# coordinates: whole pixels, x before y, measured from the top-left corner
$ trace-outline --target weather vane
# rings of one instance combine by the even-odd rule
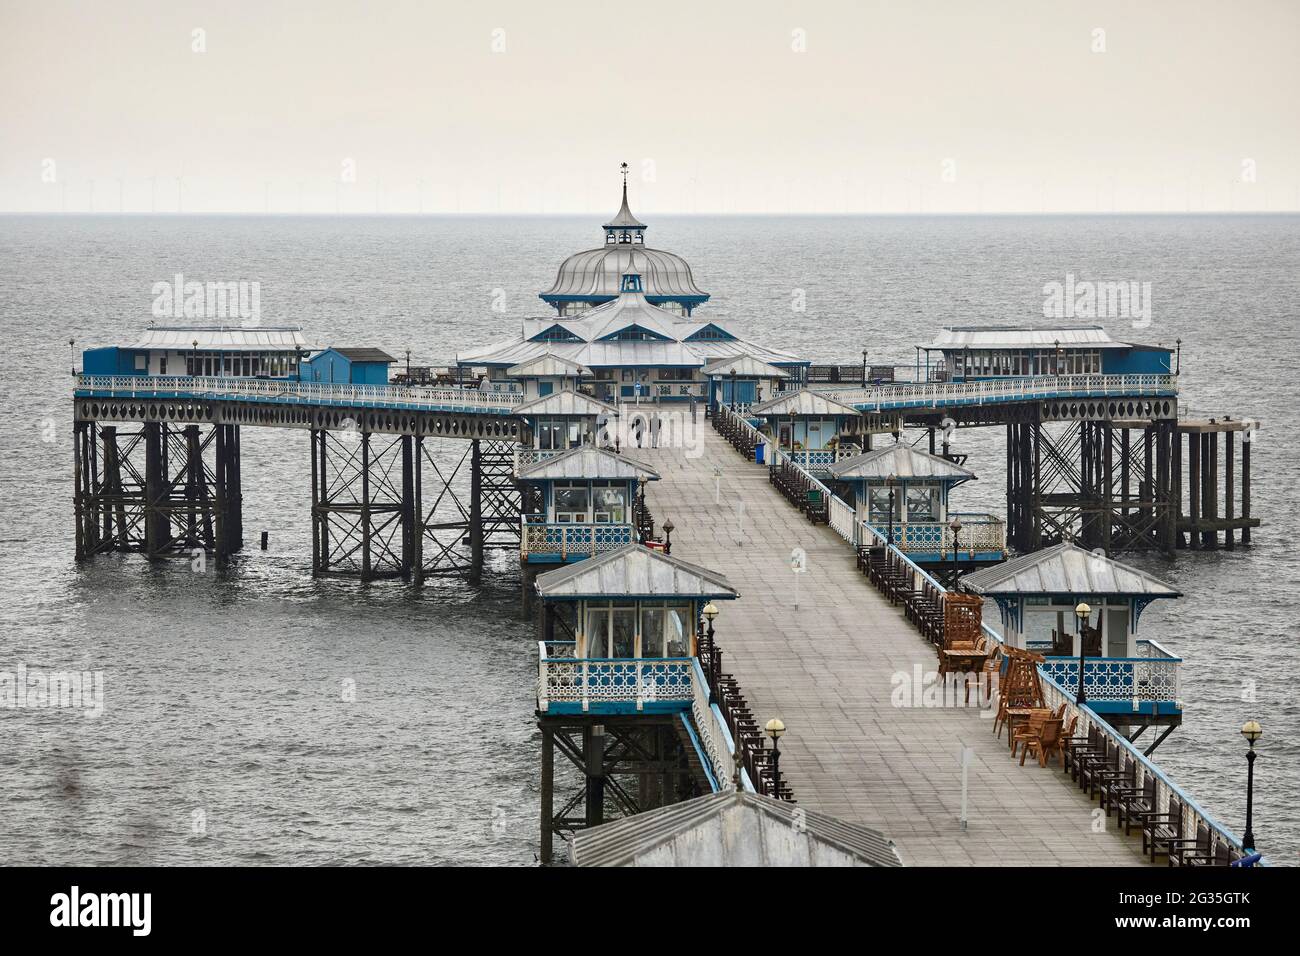
[[[629,166],[626,162],[622,162],[620,168],[625,184],[627,180]]]

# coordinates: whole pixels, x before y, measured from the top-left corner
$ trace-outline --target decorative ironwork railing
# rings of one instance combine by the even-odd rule
[[[1177,376],[1166,374],[1145,374],[1141,375],[1082,375],[1038,376],[1000,380],[995,379],[956,383],[914,383],[850,389],[813,389],[821,394],[842,403],[876,411],[901,408],[980,404],[1010,401],[1027,401],[1057,398],[1122,397],[1174,397],[1177,393]]]
[[[514,472],[517,477],[521,469],[557,456],[563,453],[569,449],[540,449],[517,447],[515,451],[514,466]]]
[[[646,703],[676,703],[686,707],[694,700],[694,658],[630,659],[574,658],[574,642],[541,642],[539,646],[539,665],[537,689],[538,710],[546,713],[552,703],[580,703],[585,711],[591,703],[635,703],[640,710]]]
[[[1006,523],[1001,519],[991,514],[955,513],[962,523],[962,527],[956,538],[959,553],[1004,553],[1006,545]],[[894,542],[900,550],[906,553],[927,553],[950,557],[955,537],[948,522],[910,522],[893,525]],[[876,518],[875,529],[888,539],[888,525],[881,526]]]
[[[75,376],[75,390],[105,397],[135,398],[222,399],[322,405],[341,404],[413,409],[481,411],[507,413],[522,403],[522,394],[486,391],[475,388],[436,388],[394,385],[356,385],[253,378],[131,375],[125,376],[80,375]]]
[[[631,524],[579,523],[550,523],[541,515],[524,515],[521,519],[521,556],[538,555],[557,555],[564,559],[575,556],[588,557],[617,549],[636,540],[635,527]]]
[[[1173,656],[1158,645],[1153,648],[1150,642],[1138,641],[1138,657],[1084,658],[1084,694],[1089,701],[1131,703],[1132,709],[1138,710],[1143,702],[1177,704],[1179,700],[1179,667],[1181,659]],[[1039,669],[1063,687],[1078,688],[1079,661],[1076,657],[1048,656]]]

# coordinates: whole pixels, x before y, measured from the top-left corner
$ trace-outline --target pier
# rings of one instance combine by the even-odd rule
[[[571,255],[542,299],[556,314],[522,320],[516,337],[459,353],[452,368],[393,376],[393,357],[375,346],[311,348],[296,328],[271,329],[261,342],[237,327],[151,328],[133,345],[87,349],[73,385],[76,559],[129,551],[156,560],[207,553],[223,564],[245,546],[243,428],[295,429],[311,436],[301,468],[311,499],[312,574],[428,585],[482,582],[493,549],[519,562],[521,613],[536,622],[540,858],[552,862],[557,837],[719,793],[758,794],[757,807],[791,803],[894,845],[906,865],[1233,864],[1252,852],[1151,761],[1156,748],[1183,720],[1179,655],[1138,631],[1146,607],[1179,592],[1118,559],[1126,551],[1182,552],[1249,545],[1260,520],[1251,512],[1251,418],[1188,419],[1179,403],[1179,349],[1113,340],[1100,325],[945,327],[904,366],[818,366],[695,315],[709,301],[681,257],[645,246],[645,226],[629,211],[626,187],[600,247]],[[981,479],[953,436],[975,443],[992,428],[1006,437],[1005,514],[971,512],[962,504],[963,484]]]

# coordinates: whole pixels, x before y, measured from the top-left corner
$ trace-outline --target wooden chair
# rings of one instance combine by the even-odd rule
[[[1025,740],[1019,763],[1023,766],[1027,755],[1032,751],[1037,757],[1041,767],[1046,767],[1049,755],[1056,752],[1059,756],[1061,739],[1062,721],[1061,717],[1053,717],[1046,720],[1042,725],[1037,736]]]
[[[1168,850],[1168,866],[1190,865],[1194,859],[1209,857],[1213,850],[1211,834],[1206,824],[1198,823],[1196,830],[1196,836],[1191,839],[1176,839],[1167,841],[1166,845]]]
[[[1020,745],[1039,735],[1045,722],[1053,716],[1050,709],[1034,709],[1029,715],[1011,735],[1011,746],[1013,760]]]
[[[1149,854],[1151,861],[1155,861],[1158,852],[1170,853],[1172,843],[1182,840],[1182,805],[1177,799],[1170,796],[1168,812],[1162,813],[1157,812],[1145,814],[1142,819],[1143,853]]]

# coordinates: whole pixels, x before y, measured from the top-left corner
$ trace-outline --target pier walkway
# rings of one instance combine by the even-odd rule
[[[625,453],[656,468],[663,477],[647,494],[656,518],[673,520],[673,556],[724,571],[742,598],[725,606],[716,623],[724,670],[736,674],[760,724],[777,715],[787,723],[780,766],[800,805],[879,829],[893,839],[907,865],[1141,865],[1140,840],[1127,838],[1058,770],[1012,760],[1005,738],[994,737],[992,716],[973,707],[894,707],[894,674],[905,673],[914,686],[936,666],[934,650],[856,568],[853,553],[828,526],[813,526],[769,484],[767,468],[743,460],[711,427],[701,427],[702,456],[681,448],[628,448]],[[969,771],[968,830],[960,828],[961,786],[960,751],[964,744],[976,752]],[[805,549],[808,569],[799,582],[799,606],[795,608],[791,548]],[[721,486],[720,501],[715,504],[715,481]]]

